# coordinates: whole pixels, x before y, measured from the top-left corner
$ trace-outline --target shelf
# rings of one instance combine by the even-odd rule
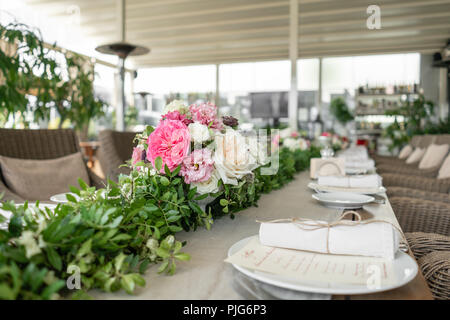
[[[382,133],[383,131],[383,129],[358,129],[353,132],[357,135],[377,135]]]
[[[359,94],[355,95],[355,99],[360,98],[373,98],[394,97],[400,97],[404,95],[410,96],[414,95],[418,95],[418,93],[397,93],[395,94]]]

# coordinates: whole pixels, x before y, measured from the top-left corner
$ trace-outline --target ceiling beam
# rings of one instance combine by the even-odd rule
[[[444,46],[446,41],[444,41],[450,37],[450,32],[443,32],[433,35],[411,36],[397,36],[384,39],[362,39],[357,41],[353,40],[340,41],[331,41],[300,43],[300,51],[307,49],[317,49],[327,47],[333,48],[362,46],[371,47],[376,46],[381,47],[385,45],[396,44],[420,44],[430,42],[432,39],[435,43],[440,42]],[[231,48],[209,49],[194,50],[190,51],[184,50],[178,50],[170,52],[164,51],[159,51],[158,48],[153,48],[152,53],[147,56],[156,57],[161,57],[165,59],[175,58],[179,56],[186,57],[186,58],[200,56],[205,57],[209,56],[226,54],[233,55],[243,51],[247,53],[252,52],[258,52],[280,48],[281,44],[273,44],[269,42],[256,44],[251,47]],[[146,59],[147,55],[140,57],[136,57],[135,60],[139,61],[142,59]],[[287,41],[284,47],[287,52]]]
[[[249,4],[245,1],[240,1],[240,4],[229,5],[224,7],[210,6],[204,6],[198,9],[190,11],[181,11],[153,16],[151,18],[152,21],[167,20],[174,19],[178,19],[190,17],[195,16],[210,15],[226,13],[230,13],[238,11],[247,11],[261,9],[280,7],[287,7],[290,1],[282,0],[279,0],[271,2],[262,2],[251,4]],[[148,14],[144,14],[140,16],[133,16],[131,15],[127,17],[128,23],[132,25],[133,23],[138,24],[149,20]]]
[[[414,26],[412,29],[411,26],[405,26],[386,28],[381,30],[373,31],[365,29],[350,30],[330,32],[323,32],[300,34],[299,39],[300,42],[309,42],[304,40],[314,40],[326,38],[351,38],[363,36],[366,36],[366,39],[377,39],[391,37],[393,33],[398,33],[403,32],[412,36],[414,32],[429,30],[436,31],[441,30],[450,32],[450,21],[445,25],[439,23]],[[257,38],[250,36],[245,38],[209,41],[194,41],[176,42],[176,43],[165,41],[140,41],[140,44],[156,49],[160,52],[166,50],[193,48],[195,50],[199,50],[203,47],[247,45],[258,43],[271,43],[275,42],[282,43],[287,43],[287,36],[265,37],[259,37]],[[274,30],[270,28],[267,28],[266,34]],[[281,28],[275,28],[275,30],[281,30]]]
[[[190,32],[186,34],[168,35],[161,34],[165,29],[155,30],[156,36],[144,36],[139,32],[127,32],[127,38],[131,41],[145,42],[150,40],[166,42],[193,39],[211,38],[215,39],[231,35],[256,34],[266,34],[269,32],[288,32],[287,22],[285,26],[253,28],[246,28],[239,23],[254,22],[258,22],[266,20],[270,21],[272,20],[265,17],[257,17],[254,19],[240,19],[228,21],[219,21],[217,22],[235,25],[240,25],[240,29],[231,30],[200,32]],[[422,19],[435,19],[439,18],[450,17],[450,10],[444,10],[436,12],[405,15],[382,16],[384,28],[386,28],[386,22],[410,21]],[[347,26],[356,25],[360,26],[363,21],[359,19],[341,19],[339,20],[323,22],[303,23],[300,26],[300,34],[308,34],[305,29],[313,28],[316,29],[324,27],[335,27],[344,25]],[[85,32],[86,36],[104,35],[106,33],[97,29],[95,32]],[[206,28],[209,23],[198,23],[192,26],[202,27]],[[277,16],[271,17],[275,20],[283,20],[283,17],[287,19],[287,16]],[[185,25],[182,32],[186,31],[191,26]],[[169,30],[177,30],[178,26],[171,26]],[[415,28],[408,24],[408,28]],[[115,31],[112,27],[110,31]]]
[[[198,65],[213,64],[235,63],[248,62],[264,61],[281,60],[288,60],[288,53],[280,51],[276,52],[250,55],[240,55],[232,57],[227,56],[219,57],[213,57],[202,59],[188,59],[166,60],[148,60],[140,62],[137,66],[140,68],[163,67]],[[414,46],[409,45],[399,46],[394,46],[383,48],[358,48],[344,51],[338,50],[305,51],[299,53],[299,58],[337,57],[342,56],[356,56],[378,54],[409,53],[415,52],[428,53],[434,52],[440,48],[438,44]]]

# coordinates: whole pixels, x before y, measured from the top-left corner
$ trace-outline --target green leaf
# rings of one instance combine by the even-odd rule
[[[72,194],[68,193],[66,195],[67,200],[70,202],[76,203],[78,202],[74,196]]]
[[[122,276],[120,282],[122,287],[128,294],[132,294],[134,290],[135,286],[134,280],[131,274],[130,274]]]
[[[116,256],[114,264],[116,271],[120,271],[122,267],[124,261],[126,257],[126,255],[122,253],[121,253],[117,256]]]
[[[16,214],[14,214],[10,220],[9,224],[8,229],[11,234],[11,236],[15,237],[19,237],[22,232],[23,226],[22,219],[23,218]]]
[[[151,204],[147,204],[147,207],[146,205],[145,210],[147,210],[149,212],[154,212],[159,210],[159,209],[156,205],[149,203]]]
[[[168,186],[170,183],[169,179],[165,178],[167,177],[162,176],[160,179],[161,184],[164,186]]]
[[[162,159],[159,155],[154,161],[156,170],[158,171],[156,172],[160,172],[162,167]]]
[[[168,258],[170,255],[168,251],[169,250],[166,250],[160,247],[161,248],[156,249],[156,253],[159,257],[164,258]]]
[[[166,173],[167,176],[171,176],[171,173],[166,163],[164,166],[165,175]]]
[[[169,225],[169,229],[173,232],[179,232],[183,230],[183,228],[178,226],[171,225],[170,227]]]
[[[139,272],[143,274],[147,270],[149,263],[150,265],[150,260],[148,259],[144,259],[140,265],[139,268]]]
[[[169,222],[173,222],[177,221],[182,217],[178,215],[179,216],[171,216],[167,217],[167,221]]]
[[[160,266],[158,269],[158,273],[160,273],[164,272],[167,267],[168,267],[169,261],[170,260],[165,260]]]
[[[77,188],[73,186],[69,186],[69,190],[73,193],[78,195],[79,197],[80,195],[80,190]]]
[[[66,284],[66,282],[62,280],[57,280],[59,281],[54,282],[48,286],[43,290],[42,295],[41,295],[43,299],[51,299],[53,294],[56,293],[63,288]]]
[[[229,200],[224,199],[220,199],[220,205],[223,206],[227,206],[229,202],[227,201]]]
[[[179,165],[171,174],[172,177],[174,177],[178,175],[181,169],[181,165]]]
[[[78,182],[82,190],[86,190],[90,187],[80,178],[78,178]]]
[[[204,194],[200,195],[195,198],[193,199],[197,201],[198,201],[206,199],[209,195],[207,192],[206,194]]]
[[[92,238],[89,239],[83,243],[83,244],[80,248],[77,253],[77,258],[80,258],[87,254],[91,251],[92,243]]]
[[[174,255],[175,258],[179,260],[186,261],[190,260],[190,258],[191,258],[189,254],[185,253],[178,253]]]
[[[131,276],[135,283],[136,284],[142,287],[144,287],[146,284],[146,282],[144,278],[138,274],[134,273],[132,274],[131,275]]]
[[[49,246],[46,248],[47,254],[47,256],[50,263],[56,270],[61,271],[62,267],[62,261],[60,255],[56,252],[58,251],[54,250],[51,246]]]

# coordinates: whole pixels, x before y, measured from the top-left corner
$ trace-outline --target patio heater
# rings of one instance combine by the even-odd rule
[[[128,56],[137,56],[146,54],[150,52],[148,48],[125,42],[125,25],[126,27],[125,18],[126,20],[125,11],[125,0],[118,0],[118,4],[120,15],[121,41],[103,45],[97,47],[95,50],[101,53],[118,56],[119,60],[118,64],[119,80],[119,99],[116,108],[116,131],[125,131],[125,124],[124,119],[126,102],[124,85],[125,79],[125,61]]]

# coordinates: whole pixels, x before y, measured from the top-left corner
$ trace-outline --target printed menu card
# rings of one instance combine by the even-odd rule
[[[326,254],[264,246],[259,241],[258,237],[254,236],[244,247],[224,261],[246,268],[284,276],[298,280],[308,282],[338,283],[354,285],[370,285],[374,286],[381,285],[385,286],[395,282],[395,274],[391,261],[383,258]]]

